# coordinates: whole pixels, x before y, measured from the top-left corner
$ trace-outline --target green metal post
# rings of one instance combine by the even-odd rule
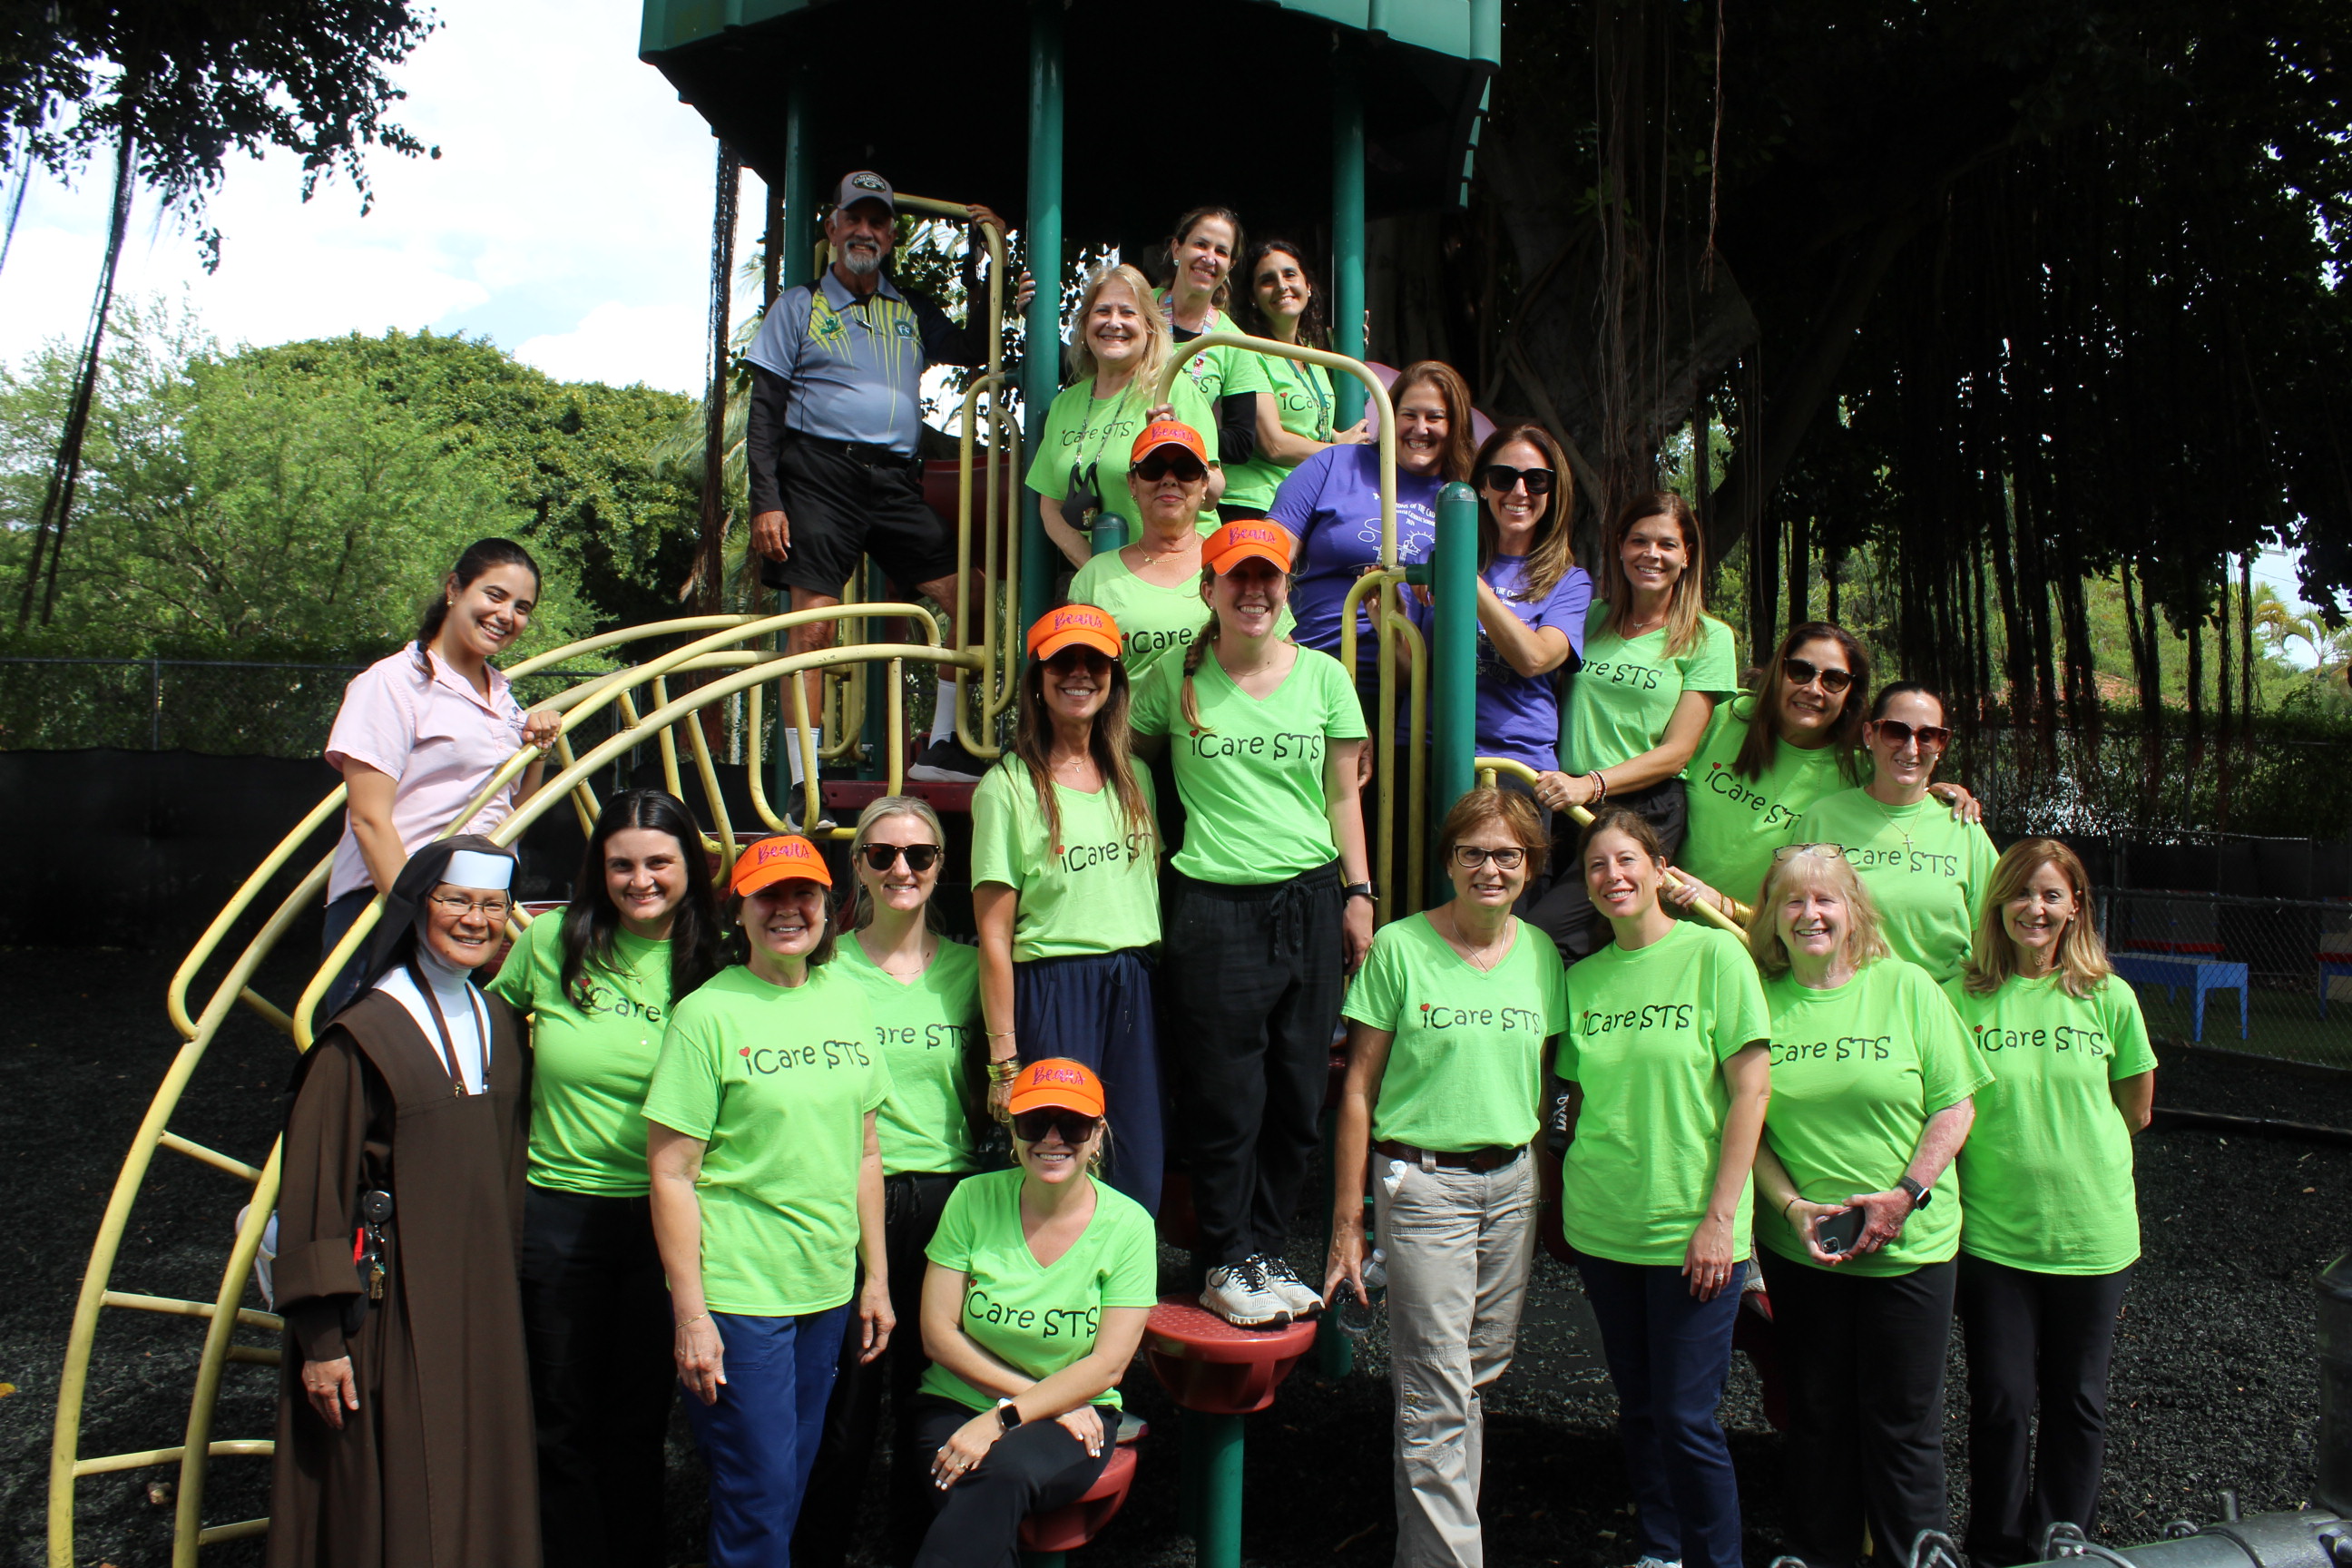
[[[816,183],[811,151],[814,72],[806,60],[795,64],[787,87],[785,105],[785,146],[777,276],[782,289],[810,280],[809,272],[816,235]],[[792,710],[787,689],[780,682],[777,694],[771,799],[780,802],[797,800],[792,787]],[[786,650],[788,633],[778,631],[773,643],[778,652]],[[788,814],[797,819],[801,810],[796,805]],[[789,592],[780,595],[789,609]]]
[[[1433,763],[1429,796],[1432,837],[1452,804],[1473,786],[1475,751],[1476,653],[1477,494],[1469,485],[1455,480],[1442,487],[1436,505],[1431,647]],[[1447,882],[1443,866],[1430,866],[1433,900]]]
[[[1186,1434],[1187,1486],[1192,1492],[1192,1528],[1196,1568],[1240,1568],[1244,1476],[1244,1417],[1234,1415],[1211,1415],[1187,1410],[1183,1414]]]
[[[1065,1568],[1066,1554],[1059,1552],[1034,1552],[1024,1550],[1019,1553],[1022,1568]]]
[[[1353,38],[1342,38],[1334,58],[1333,111],[1332,247],[1333,345],[1338,352],[1360,360],[1365,358],[1365,142],[1360,47]],[[1365,396],[1361,384],[1352,376],[1334,376],[1338,424],[1343,428],[1354,425],[1363,415]]]
[[[1097,511],[1089,537],[1091,554],[1100,554],[1119,550],[1129,542],[1126,520],[1121,516],[1105,510]],[[1110,482],[1126,483],[1122,473]]]
[[[1036,291],[1028,310],[1022,392],[1028,448],[1034,451],[1059,384],[1063,228],[1064,102],[1063,0],[1032,0],[1029,45],[1029,146],[1024,250]],[[1007,642],[1017,647],[1027,628],[1049,608],[1058,552],[1045,534],[1035,492],[1023,486],[1022,496],[1022,581],[1018,585],[1019,624]]]

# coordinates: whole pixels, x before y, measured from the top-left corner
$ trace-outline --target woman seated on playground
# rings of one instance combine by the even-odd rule
[[[1332,446],[1360,443],[1367,438],[1365,420],[1344,430],[1335,429],[1336,397],[1329,371],[1320,365],[1274,354],[1260,354],[1271,391],[1258,399],[1255,452],[1246,463],[1227,463],[1229,501],[1253,500],[1264,510],[1293,468]],[[1249,329],[1257,335],[1309,348],[1329,350],[1329,333],[1323,318],[1322,296],[1298,245],[1276,238],[1251,247],[1244,271],[1255,310]]]
[[[1940,984],[1959,976],[1983,911],[1996,853],[1982,826],[1929,798],[1930,781],[1951,737],[1943,703],[1932,689],[1916,682],[1899,682],[1880,689],[1863,731],[1873,765],[1866,784],[1826,796],[1807,810],[1794,826],[1794,842],[1838,845],[1857,871],[1881,917],[1883,938],[1895,955],[1918,964]]]
[[[549,1562],[619,1567],[656,1561],[663,1547],[664,1440],[677,1384],[670,1360],[669,1302],[649,1209],[643,1100],[670,1010],[720,968],[717,905],[699,830],[680,803],[662,791],[644,788],[608,798],[589,838],[567,907],[532,921],[486,990],[530,1021],[531,1119],[521,1257],[522,1298],[537,1426],[542,1548]]]
[[[390,880],[383,912],[365,948],[360,997],[336,1015],[296,1067],[282,1149],[275,1290],[286,1333],[267,1559],[273,1568],[333,1568],[459,1562],[536,1566],[541,1561],[530,1383],[515,1243],[524,1215],[530,1068],[511,1008],[475,988],[469,973],[494,955],[508,916],[513,853],[480,837],[463,836],[425,845]]]
[[[973,792],[971,880],[990,1061],[991,1102],[1001,1108],[1024,1057],[1076,1059],[1099,1076],[1121,1139],[1108,1155],[1107,1179],[1153,1215],[1158,1211],[1165,1156],[1153,967],[1160,939],[1160,854],[1151,776],[1130,757],[1129,676],[1117,657],[1120,627],[1092,605],[1073,605],[1047,613],[1029,631],[1013,746]]]
[[[2031,838],[2012,846],[1997,862],[1967,971],[1945,989],[1999,1076],[1976,1096],[1976,1121],[1955,1165],[1967,1201],[1958,1263],[1958,1304],[1965,1335],[1969,1386],[1969,1560],[1990,1567],[2037,1561],[2042,1532],[2059,1520],[2095,1529],[2104,1457],[2108,1363],[2126,1289],[2141,1251],[2131,1139],[2149,1121],[2156,1063],[2134,987],[2115,976],[2095,921],[2093,890],[2081,858],[2056,839]]]
[[[413,642],[362,671],[349,682],[323,754],[343,777],[348,799],[345,826],[331,870],[322,952],[331,952],[369,902],[392,883],[414,848],[442,833],[521,746],[553,747],[562,718],[551,707],[522,711],[503,674],[488,662],[524,635],[541,589],[541,574],[527,550],[509,540],[478,540],[460,556],[427,610]],[[538,788],[543,763],[539,759],[462,826],[463,832],[489,833]],[[354,964],[326,994],[320,1015],[331,1015],[357,992],[361,977]]]
[[[1808,621],[1791,628],[1764,668],[1756,689],[1717,705],[1697,749],[1684,771],[1688,824],[1677,867],[1664,896],[1685,910],[1702,899],[1730,914],[1736,900],[1752,900],[1779,847],[1796,839],[1795,825],[1810,806],[1869,777],[1872,764],[1863,740],[1871,676],[1868,657],[1855,637],[1832,623]],[[1981,809],[1965,788],[1940,782],[1928,789],[1963,821],[1980,821]]]
[[[1278,481],[1252,471],[1247,484],[1235,488],[1245,465],[1255,454],[1259,432],[1273,390],[1264,357],[1253,352],[1231,345],[1193,354],[1185,360],[1183,375],[1213,408],[1219,453],[1233,470],[1215,512],[1224,521],[1263,517]],[[1170,281],[1154,296],[1178,348],[1208,332],[1240,331],[1226,309],[1231,301],[1233,271],[1244,242],[1238,215],[1224,207],[1204,206],[1185,214],[1166,243],[1163,257]]]
[[[1545,1044],[1564,1028],[1562,970],[1554,946],[1511,914],[1516,899],[1542,867],[1549,841],[1537,810],[1526,795],[1482,787],[1462,796],[1444,820],[1437,849],[1454,893],[1443,904],[1381,929],[1349,993],[1349,1057],[1335,1138],[1333,1218],[1324,1293],[1364,1292],[1363,1200],[1371,1175],[1375,1239],[1386,1257],[1391,1376],[1396,1406],[1393,1481],[1401,1563],[1476,1562],[1480,1546],[1478,1501],[1483,1452],[1483,1388],[1508,1370],[1528,1276],[1538,1187],[1527,1148],[1539,1130]]]
[[[1171,353],[1170,331],[1142,275],[1131,266],[1114,263],[1091,274],[1081,295],[1068,358],[1073,381],[1054,398],[1024,482],[1038,494],[1045,531],[1073,569],[1084,565],[1092,552],[1091,531],[1097,513],[1116,515],[1129,536],[1138,532],[1140,510],[1128,487],[1119,481],[1119,463],[1143,428],[1164,414],[1199,432],[1209,473],[1202,508],[1213,509],[1225,480],[1214,465],[1218,457],[1213,410],[1189,376],[1177,377],[1166,405],[1160,405],[1156,387]]]
[[[945,868],[945,832],[932,805],[917,796],[886,795],[867,805],[858,819],[848,857],[855,879],[847,934],[837,945],[835,966],[864,988],[893,1088],[875,1119],[884,1180],[884,1234],[895,1317],[903,1327],[879,1358],[867,1358],[855,1337],[844,1335],[823,1437],[793,1543],[793,1560],[806,1568],[838,1568],[847,1554],[870,1468],[886,1384],[892,1406],[893,1456],[887,1491],[893,1561],[905,1561],[919,1538],[921,1468],[915,1462],[914,1403],[924,1363],[918,1332],[925,1249],[955,1186],[981,1163],[975,1128],[986,1112],[979,1078],[979,956],[973,948],[941,936],[936,897]]]
[[[1809,1564],[1853,1563],[1869,1535],[1882,1555],[1906,1556],[1921,1530],[1948,1530],[1942,1403],[1963,1194],[1937,1185],[1970,1131],[1974,1096],[1993,1079],[1948,999],[1919,967],[1886,952],[1876,910],[1848,859],[1832,845],[1802,843],[1782,849],[1762,889],[1749,939],[1771,1015],[1771,1093],[1755,1172],[1755,1233],[1790,1394],[1789,1517],[1793,1547]]]
[[[709,1475],[709,1568],[759,1568],[786,1559],[845,1332],[869,1362],[883,1353],[896,1322],[889,1290],[877,1113],[892,1089],[863,987],[833,961],[836,939],[826,905],[832,878],[815,847],[799,836],[773,836],[743,847],[733,868],[724,921],[740,932],[739,962],[682,1001],[670,1017],[645,1101],[654,1223],[671,1293],[675,1360]]]
[[[1717,1416],[1750,1252],[1751,1173],[1770,1090],[1769,1020],[1752,958],[1732,932],[1674,918],[1659,903],[1666,863],[1654,830],[1639,813],[1606,805],[1583,836],[1581,871],[1591,904],[1609,923],[1614,940],[1570,969],[1558,1074],[1570,1085],[1559,1212],[1600,1330],[1620,1404],[1619,1432],[1634,1500],[1640,1560],[1702,1568],[1740,1568],[1741,1514],[1730,1453]]]
[[[1076,1500],[1100,1479],[1116,1442],[1121,1405],[1117,1387],[1137,1351],[1157,1293],[1156,1242],[1150,1219],[1133,1201],[1093,1178],[1111,1137],[1101,1082],[1082,1063],[1048,1058],[1027,1065],[1013,1082],[1008,1104],[1017,1167],[969,1178],[951,1195],[929,1249],[920,1317],[924,1348],[931,1360],[918,1404],[918,1455],[928,1458],[936,1517],[915,1560],[916,1568],[997,1568],[1013,1561],[1023,1519]]]

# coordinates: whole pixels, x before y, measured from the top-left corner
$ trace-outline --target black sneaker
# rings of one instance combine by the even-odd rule
[[[930,742],[905,775],[910,780],[932,783],[975,784],[980,781],[988,764],[971,755],[955,736]]]

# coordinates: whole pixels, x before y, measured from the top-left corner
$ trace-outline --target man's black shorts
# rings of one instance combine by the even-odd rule
[[[797,588],[830,597],[838,597],[863,555],[871,555],[889,576],[906,588],[955,575],[959,557],[953,531],[923,500],[920,466],[914,462],[872,461],[808,439],[788,436],[777,447],[777,479],[791,532],[787,560],[761,562],[761,582],[771,588]]]

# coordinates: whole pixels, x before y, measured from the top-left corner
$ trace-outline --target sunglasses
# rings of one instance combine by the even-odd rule
[[[1454,864],[1464,869],[1475,871],[1491,861],[1497,869],[1507,872],[1519,868],[1527,856],[1523,847],[1488,848],[1466,845],[1457,845],[1452,847],[1451,857]]]
[[[1783,660],[1782,674],[1792,686],[1801,688],[1818,680],[1823,690],[1833,695],[1847,690],[1853,683],[1853,673],[1843,668],[1817,667],[1809,661],[1790,656]]]
[[[1154,451],[1136,465],[1133,472],[1147,482],[1156,483],[1172,473],[1177,479],[1187,484],[1202,480],[1206,474],[1205,465],[1188,454]]]
[[[1058,650],[1045,662],[1047,668],[1068,672],[1083,669],[1091,673],[1108,673],[1114,662],[1098,649],[1082,645],[1072,645]]]
[[[1507,493],[1523,481],[1530,497],[1544,496],[1552,492],[1556,480],[1555,470],[1546,468],[1521,469],[1501,464],[1491,464],[1481,471],[1480,482],[1486,489]]]
[[[1948,744],[1953,733],[1948,727],[1937,725],[1912,725],[1900,721],[1880,720],[1875,721],[1880,736],[1890,747],[1898,749],[1915,741],[1922,750],[1942,751]]]
[[[1024,1142],[1035,1143],[1057,1133],[1064,1143],[1074,1147],[1083,1143],[1092,1137],[1100,1125],[1100,1118],[1086,1116],[1066,1108],[1047,1107],[1017,1113],[1013,1119],[1013,1134]]]
[[[887,872],[902,856],[910,872],[919,874],[929,871],[938,863],[942,849],[937,845],[899,845],[868,844],[861,851],[866,865],[876,873]]]

